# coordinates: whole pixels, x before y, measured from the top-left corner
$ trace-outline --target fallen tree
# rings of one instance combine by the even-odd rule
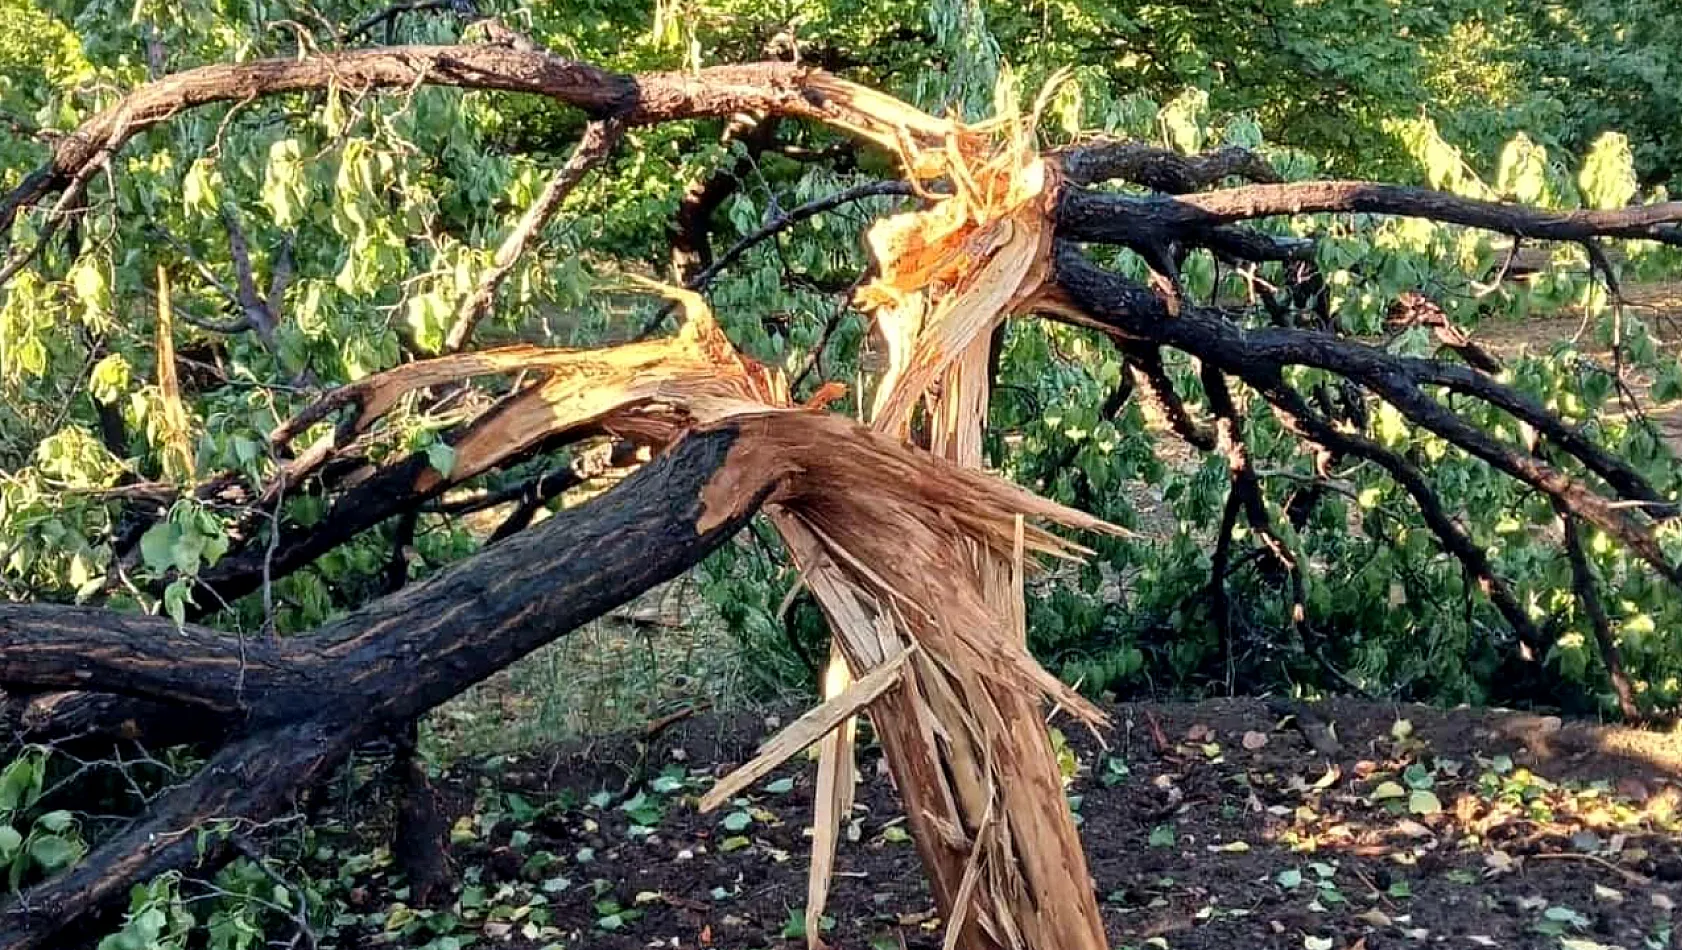
[[[133,721],[137,702],[203,714],[221,744],[200,772],[70,870],[21,894],[0,923],[0,948],[54,946],[62,929],[111,904],[133,881],[213,857],[332,772],[357,745],[403,724],[552,639],[692,566],[766,505],[831,621],[845,672],[801,741],[815,741],[859,709],[875,715],[943,915],[963,946],[1101,947],[1103,932],[1038,712],[1044,696],[1100,718],[1028,658],[1019,635],[1024,555],[1075,553],[1050,535],[1008,528],[1018,514],[1099,530],[1103,525],[956,467],[980,466],[994,332],[1008,316],[1035,314],[1097,330],[1117,341],[1138,392],[1156,401],[1174,431],[1200,450],[1224,454],[1232,477],[1213,584],[1221,586],[1240,515],[1298,593],[1303,573],[1252,469],[1234,393],[1253,392],[1304,442],[1333,457],[1372,461],[1406,489],[1442,546],[1476,581],[1536,663],[1550,638],[1438,497],[1416,462],[1368,438],[1352,405],[1381,400],[1413,424],[1546,497],[1564,523],[1576,568],[1581,525],[1604,533],[1671,585],[1682,577],[1657,528],[1676,513],[1675,486],[1655,485],[1576,426],[1484,369],[1438,358],[1401,357],[1337,332],[1307,299],[1269,296],[1270,327],[1186,298],[1179,268],[1193,250],[1246,266],[1272,262],[1311,282],[1313,245],[1245,226],[1285,214],[1346,211],[1419,217],[1534,239],[1581,242],[1597,262],[1599,237],[1638,238],[1682,246],[1682,202],[1604,211],[1552,212],[1368,182],[1280,182],[1264,160],[1239,150],[1187,157],[1133,143],[1097,142],[1039,155],[1030,116],[978,127],[937,118],[818,70],[780,62],[626,77],[513,41],[474,45],[379,48],[205,67],[150,82],[53,144],[51,159],[0,201],[0,229],[11,234],[0,283],[19,275],[52,243],[93,180],[136,135],[197,107],[308,91],[375,92],[430,84],[530,93],[585,110],[592,124],[536,211],[545,215],[635,127],[742,113],[824,124],[895,156],[906,178],[867,193],[914,192],[920,207],[871,236],[880,276],[859,295],[875,310],[891,356],[867,430],[816,410],[794,410],[783,377],[739,357],[689,298],[681,334],[592,353],[524,347],[470,350],[475,324],[540,220],[510,236],[482,292],[470,295],[447,341],[454,355],[409,363],[330,392],[271,434],[270,445],[288,454],[262,484],[231,473],[187,490],[201,498],[240,498],[254,511],[228,556],[196,580],[219,601],[254,593],[389,519],[437,502],[446,489],[569,443],[604,434],[664,451],[609,494],[505,539],[435,578],[373,602],[303,637],[239,635],[96,607],[0,604],[0,686],[10,694],[77,691],[64,705]],[[424,451],[380,462],[361,455],[358,443],[402,397],[488,374],[524,374],[502,398],[447,434],[453,464],[444,473]],[[1211,424],[1202,423],[1162,370],[1165,349],[1192,355],[1200,364]],[[333,507],[325,525],[262,524],[280,497],[306,483]],[[1082,244],[1131,249],[1152,269],[1142,284],[1095,264]],[[828,820],[845,810],[846,745],[825,745]],[[1292,382],[1301,367],[1326,373],[1355,394],[1341,404]],[[1517,443],[1471,420],[1469,401],[1537,433]],[[782,215],[752,241],[840,202],[827,199]],[[226,332],[261,331],[273,314],[242,290],[252,316]],[[1600,611],[1592,571],[1575,571],[1589,610]],[[291,442],[337,414],[333,429],[299,451]],[[1157,192],[1147,197],[1101,190],[1113,178]],[[901,440],[921,437],[945,463]],[[1047,912],[1057,898],[1075,902],[1072,913]],[[1617,645],[1597,637],[1615,671]],[[962,576],[960,592],[929,581]],[[1252,182],[1205,191],[1236,176]]]

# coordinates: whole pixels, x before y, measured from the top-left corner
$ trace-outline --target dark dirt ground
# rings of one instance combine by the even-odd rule
[[[1068,736],[1077,764],[1070,784],[1113,947],[1184,949],[1270,947],[1336,950],[1459,947],[1658,950],[1672,946],[1682,892],[1682,733],[1645,733],[1524,714],[1331,701],[1300,717],[1256,699],[1115,707],[1107,752],[1083,731]],[[787,926],[803,910],[813,765],[799,758],[719,814],[697,815],[692,802],[713,778],[746,761],[775,728],[762,715],[697,715],[665,729],[650,743],[635,735],[460,765],[440,781],[456,827],[451,860],[467,887],[423,927],[404,906],[400,878],[378,859],[360,879],[341,920],[345,946],[422,945],[445,930],[484,947],[739,948],[804,946]],[[913,846],[899,828],[897,797],[873,747],[864,747],[854,840],[842,843],[824,938],[838,948],[937,948],[942,937]],[[1338,745],[1330,759],[1315,751],[1308,737],[1324,738],[1328,722]]]

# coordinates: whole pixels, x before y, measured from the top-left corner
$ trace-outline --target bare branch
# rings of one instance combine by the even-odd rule
[[[550,179],[538,197],[498,248],[493,263],[471,295],[463,302],[446,337],[445,352],[457,352],[467,343],[479,322],[489,310],[498,288],[537,234],[543,230],[565,199],[590,171],[608,157],[623,138],[625,125],[617,119],[608,119],[589,123],[571,157]]]
[[[1190,240],[1214,227],[1262,218],[1313,213],[1361,213],[1424,218],[1522,237],[1556,241],[1585,242],[1594,237],[1635,238],[1682,246],[1682,231],[1670,226],[1682,221],[1682,200],[1610,210],[1550,211],[1517,204],[1470,199],[1422,188],[1361,181],[1314,181],[1284,184],[1261,184],[1195,194],[1142,197],[1096,192],[1074,186],[1063,190],[1058,211],[1059,234],[1069,239],[1125,244],[1137,240]]]

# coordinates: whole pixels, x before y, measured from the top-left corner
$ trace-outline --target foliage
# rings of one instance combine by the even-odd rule
[[[53,247],[6,289],[0,317],[5,482],[0,491],[7,585],[38,597],[114,600],[184,616],[195,604],[192,578],[228,550],[243,514],[223,506],[178,501],[124,554],[110,488],[164,477],[165,396],[155,381],[153,283],[158,264],[173,272],[196,474],[272,472],[264,434],[303,402],[301,387],[355,379],[438,349],[455,308],[484,274],[497,237],[535,197],[557,144],[580,128],[576,114],[507,96],[422,87],[402,96],[286,99],[194,113],[147,134],[109,176],[117,214],[86,219],[76,248]],[[1472,197],[1507,196],[1557,207],[1622,205],[1655,176],[1658,115],[1626,115],[1628,134],[1586,134],[1590,119],[1562,116],[1558,105],[1624,102],[1669,62],[1658,42],[1631,51],[1627,68],[1592,75],[1620,96],[1583,96],[1586,66],[1499,38],[1519,26],[1561,48],[1609,42],[1606,10],[1591,2],[1520,8],[1489,0],[1417,4],[1165,4],[1125,11],[1054,3],[1030,11],[951,0],[923,4],[790,3],[775,16],[732,2],[643,6],[594,0],[513,11],[539,41],[614,68],[636,69],[751,56],[791,32],[807,58],[833,60],[933,108],[948,103],[975,117],[1063,62],[1081,63],[1045,131],[1053,139],[1102,129],[1191,151],[1224,143],[1261,147],[1289,177],[1339,170],[1413,178]],[[1205,600],[1208,537],[1225,493],[1219,463],[1164,463],[1150,414],[1136,398],[1107,420],[1097,410],[1124,373],[1112,347],[1068,328],[1029,323],[1011,328],[989,452],[1010,476],[1124,523],[1137,523],[1135,485],[1156,484],[1168,533],[1103,544],[1096,562],[1037,588],[1033,632],[1042,650],[1087,689],[1206,688],[1229,678]],[[1503,644],[1484,608],[1461,609],[1466,583],[1435,550],[1395,487],[1359,470],[1350,497],[1326,499],[1295,538],[1310,563],[1309,614],[1356,677],[1375,688],[1447,701],[1487,698]],[[608,172],[583,184],[510,279],[480,337],[586,343],[640,322],[639,309],[601,291],[627,261],[658,261],[683,187],[749,158],[747,145],[700,125],[635,132]],[[160,48],[166,67],[291,51],[299,41],[277,8],[59,6],[8,0],[55,42],[0,51],[0,103],[26,120],[65,129],[147,75]],[[1632,313],[1615,318],[1565,249],[1560,273],[1482,296],[1462,275],[1496,267],[1501,252],[1488,238],[1443,225],[1344,218],[1290,221],[1281,228],[1321,237],[1331,312],[1345,328],[1373,335],[1397,291],[1426,285],[1462,324],[1578,304],[1672,387],[1677,374]],[[733,339],[754,355],[800,369],[825,338],[823,377],[854,381],[866,327],[833,300],[864,264],[855,234],[886,198],[803,224],[732,268],[711,293]],[[1568,677],[1594,675],[1561,561],[1545,545],[1546,512],[1480,464],[1410,431],[1379,409],[1380,436],[1429,460],[1437,488],[1474,512],[1473,532],[1511,576],[1526,578],[1531,612],[1566,618],[1555,662]],[[218,612],[222,624],[304,629],[376,591],[390,534],[379,530],[276,583],[272,618],[253,597]],[[784,629],[821,648],[814,617],[781,618],[779,576],[763,550],[733,550],[711,564],[709,595],[782,683],[805,670]],[[1665,453],[1648,431],[1613,417],[1617,391],[1579,350],[1565,344],[1516,362],[1511,377],[1665,481]],[[1608,545],[1596,544],[1597,570],[1614,585],[1625,645],[1655,707],[1676,699],[1675,603]],[[787,151],[756,154],[717,222],[721,244],[775,213],[876,173],[870,162],[794,161]],[[223,215],[239,221],[262,279],[288,244],[294,268],[274,342],[208,331],[232,306],[220,289],[235,283]],[[1256,669],[1284,649],[1294,678],[1319,683],[1324,673],[1282,638],[1283,601],[1264,576],[1239,573]],[[1249,420],[1271,488],[1286,495],[1308,470],[1275,421],[1258,407]],[[454,417],[417,407],[369,446],[370,457],[443,449],[434,438]],[[424,571],[473,549],[476,533],[458,519],[426,517],[417,542]],[[1210,299],[1247,293],[1238,277],[1197,256],[1185,264],[1189,292]],[[460,28],[450,17],[410,14],[392,22],[393,40],[449,40]],[[0,136],[8,181],[41,156],[26,136]],[[1632,246],[1624,279],[1664,270],[1669,256]],[[303,525],[323,514],[303,491],[282,502],[281,515]],[[788,128],[782,139],[808,151],[835,144],[825,132]],[[350,24],[369,9],[326,4],[321,17]],[[1650,4],[1640,15],[1662,36],[1675,17]],[[1171,366],[1193,404],[1202,400],[1190,366]],[[1417,332],[1392,345],[1424,352]]]

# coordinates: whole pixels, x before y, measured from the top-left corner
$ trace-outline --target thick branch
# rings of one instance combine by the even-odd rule
[[[1279,182],[1281,177],[1263,157],[1244,148],[1228,147],[1197,155],[1185,156],[1170,150],[1135,141],[1108,141],[1071,147],[1058,152],[1065,178],[1074,184],[1083,185],[1119,179],[1170,194],[1182,194],[1200,190],[1229,177],[1239,177],[1258,182]]]
[[[618,118],[633,126],[746,112],[807,118],[857,132],[890,133],[881,120],[852,102],[843,84],[823,72],[781,62],[718,67],[692,72],[622,75],[521,45],[473,45],[388,47],[200,67],[146,84],[57,141],[50,162],[30,174],[0,202],[0,234],[8,232],[17,213],[81,177],[103,155],[114,153],[135,135],[190,108],[275,95],[335,88],[355,93],[427,84],[536,94],[576,107],[597,118]],[[936,143],[945,127],[932,119],[906,133]]]
[[[294,794],[320,780],[360,742],[419,714],[542,645],[684,571],[742,527],[782,472],[738,463],[729,472],[727,494],[712,499],[708,490],[732,462],[739,434],[731,427],[693,433],[606,495],[556,516],[420,584],[370,604],[306,637],[288,638],[265,648],[264,689],[245,693],[253,734],[219,753],[191,782],[162,799],[142,823],[98,849],[74,870],[28,891],[0,920],[0,949],[23,950],[55,945],[59,928],[122,894],[134,879],[185,866],[198,856],[198,832],[225,822],[256,822],[280,814]],[[96,663],[83,678],[89,688],[106,689],[143,682],[148,694],[191,700],[192,688],[223,698],[228,675],[241,669],[240,642],[189,627],[184,635],[151,629],[162,621],[77,608],[0,606],[0,677],[39,679],[32,666],[52,667],[72,649]],[[132,644],[150,651],[137,657],[121,651]],[[144,626],[145,639],[123,635]]]
[[[1129,243],[1146,235],[1157,240],[1190,240],[1216,226],[1267,217],[1319,213],[1358,213],[1418,217],[1528,238],[1581,242],[1597,237],[1648,239],[1682,246],[1682,233],[1670,226],[1682,221],[1682,202],[1675,201],[1611,210],[1550,211],[1517,204],[1469,199],[1423,188],[1358,181],[1312,181],[1283,184],[1264,184],[1178,196],[1130,196],[1070,187],[1062,191],[1058,211],[1059,235],[1070,239],[1108,243]]]
[[[272,641],[242,638],[191,625],[178,627],[167,618],[114,612],[100,608],[44,604],[0,603],[0,685],[45,690],[76,690],[83,689],[189,705],[218,715],[239,716],[264,694],[309,686],[307,674],[293,668]]]
[[[79,747],[84,743],[109,745],[113,740],[131,740],[152,748],[220,740],[233,725],[232,719],[224,720],[189,707],[105,693],[49,692],[39,693],[0,694],[0,733],[20,742]]]

